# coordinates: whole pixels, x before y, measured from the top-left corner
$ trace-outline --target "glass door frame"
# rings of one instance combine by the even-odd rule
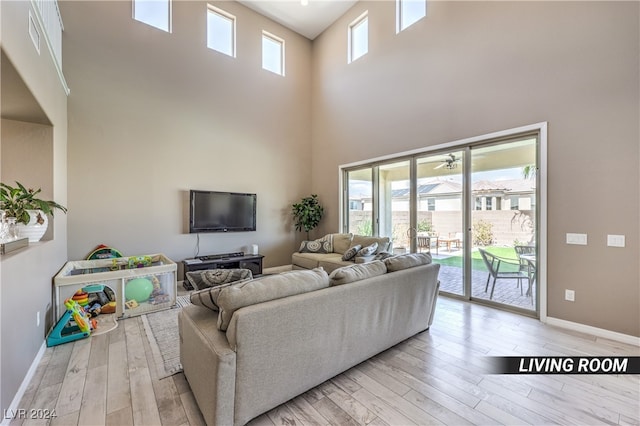
[[[536,154],[536,199],[535,212],[536,218],[535,237],[538,261],[536,275],[535,311],[528,310],[490,301],[473,298],[471,294],[471,271],[472,267],[471,256],[472,244],[463,244],[463,273],[464,295],[446,294],[447,296],[489,305],[505,310],[509,310],[530,316],[534,316],[545,322],[547,318],[547,266],[547,162],[547,122],[543,122],[530,125],[411,151],[339,166],[339,204],[342,210],[339,215],[339,232],[347,232],[349,199],[346,184],[348,172],[362,168],[373,167],[373,194],[377,194],[378,188],[377,167],[387,163],[409,160],[410,174],[410,229],[417,229],[417,159],[424,156],[441,154],[453,149],[464,152],[462,161],[463,167],[463,190],[462,203],[463,229],[465,241],[470,242],[472,237],[471,217],[472,213],[470,208],[473,204],[473,195],[471,189],[471,166],[470,155],[472,147],[477,147],[528,136],[537,137]],[[372,217],[373,235],[379,235],[377,196],[374,196]],[[411,238],[411,252],[415,252],[417,248],[416,238]]]

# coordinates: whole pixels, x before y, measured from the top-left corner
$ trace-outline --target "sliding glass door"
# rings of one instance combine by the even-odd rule
[[[416,159],[417,195],[416,211],[417,215],[417,236],[422,242],[421,246],[428,245],[434,262],[441,264],[441,290],[450,293],[458,295],[464,295],[464,265],[463,260],[465,240],[463,234],[464,225],[463,210],[464,206],[463,187],[464,151],[448,151],[444,153],[421,156]]]
[[[357,234],[388,236],[393,240],[393,253],[423,252],[432,254],[433,262],[440,264],[441,293],[528,313],[537,313],[538,241],[538,163],[539,141],[537,131],[491,139],[474,141],[431,152],[415,153],[346,169],[343,174],[345,192],[343,230]]]
[[[536,290],[536,207],[537,201],[536,168],[536,156],[537,138],[530,136],[519,139],[471,147],[471,227],[473,248],[471,252],[472,269],[471,278],[471,294],[474,298],[528,310],[535,310]]]

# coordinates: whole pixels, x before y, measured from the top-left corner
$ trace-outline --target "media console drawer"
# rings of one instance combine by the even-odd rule
[[[215,269],[237,269],[239,268],[251,270],[253,275],[256,276],[262,274],[262,263],[264,256],[262,255],[245,255],[243,256],[218,258],[209,260],[203,259],[186,259],[182,262],[184,270],[185,276],[187,272],[191,272],[200,270]],[[192,290],[193,288],[185,277],[183,283],[183,287],[188,290]]]

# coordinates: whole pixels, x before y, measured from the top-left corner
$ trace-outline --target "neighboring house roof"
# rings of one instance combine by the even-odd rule
[[[520,193],[531,193],[535,191],[535,180],[527,179],[512,179],[508,180],[489,181],[485,180],[474,182],[471,189],[475,193],[502,193],[505,195]],[[457,195],[462,192],[462,185],[456,182],[455,181],[434,181],[419,185],[417,191],[419,197],[446,195]],[[392,189],[392,198],[409,198],[409,188]],[[364,196],[363,199],[370,199],[370,196]]]

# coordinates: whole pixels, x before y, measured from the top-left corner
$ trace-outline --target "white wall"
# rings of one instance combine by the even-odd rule
[[[289,263],[298,236],[290,221],[290,205],[307,194],[310,187],[310,41],[234,2],[216,2],[217,6],[237,17],[237,57],[233,58],[206,48],[206,2],[177,1],[173,3],[173,32],[166,33],[131,19],[131,1],[64,2],[61,6],[64,21],[64,72],[71,89],[69,100],[69,258],[82,259],[98,244],[109,244],[127,255],[161,252],[176,261],[195,255],[197,236],[188,232],[188,189],[257,193],[257,232],[200,234],[200,254],[242,251],[247,245],[258,244],[266,267]],[[261,33],[263,29],[286,40],[286,77],[261,69]]]
[[[399,34],[395,33],[395,1],[360,1],[314,42],[312,88],[313,137],[312,166],[313,191],[327,201],[324,231],[338,229],[338,166],[541,122],[548,121],[548,316],[640,337],[640,267],[639,179],[640,53],[638,2],[526,2],[428,1],[428,16]],[[369,18],[369,53],[347,65],[347,25],[367,9]],[[569,232],[588,233],[589,246],[566,246],[565,234]],[[606,234],[626,234],[625,249],[606,247]],[[576,302],[564,302],[564,288],[576,290]]]

